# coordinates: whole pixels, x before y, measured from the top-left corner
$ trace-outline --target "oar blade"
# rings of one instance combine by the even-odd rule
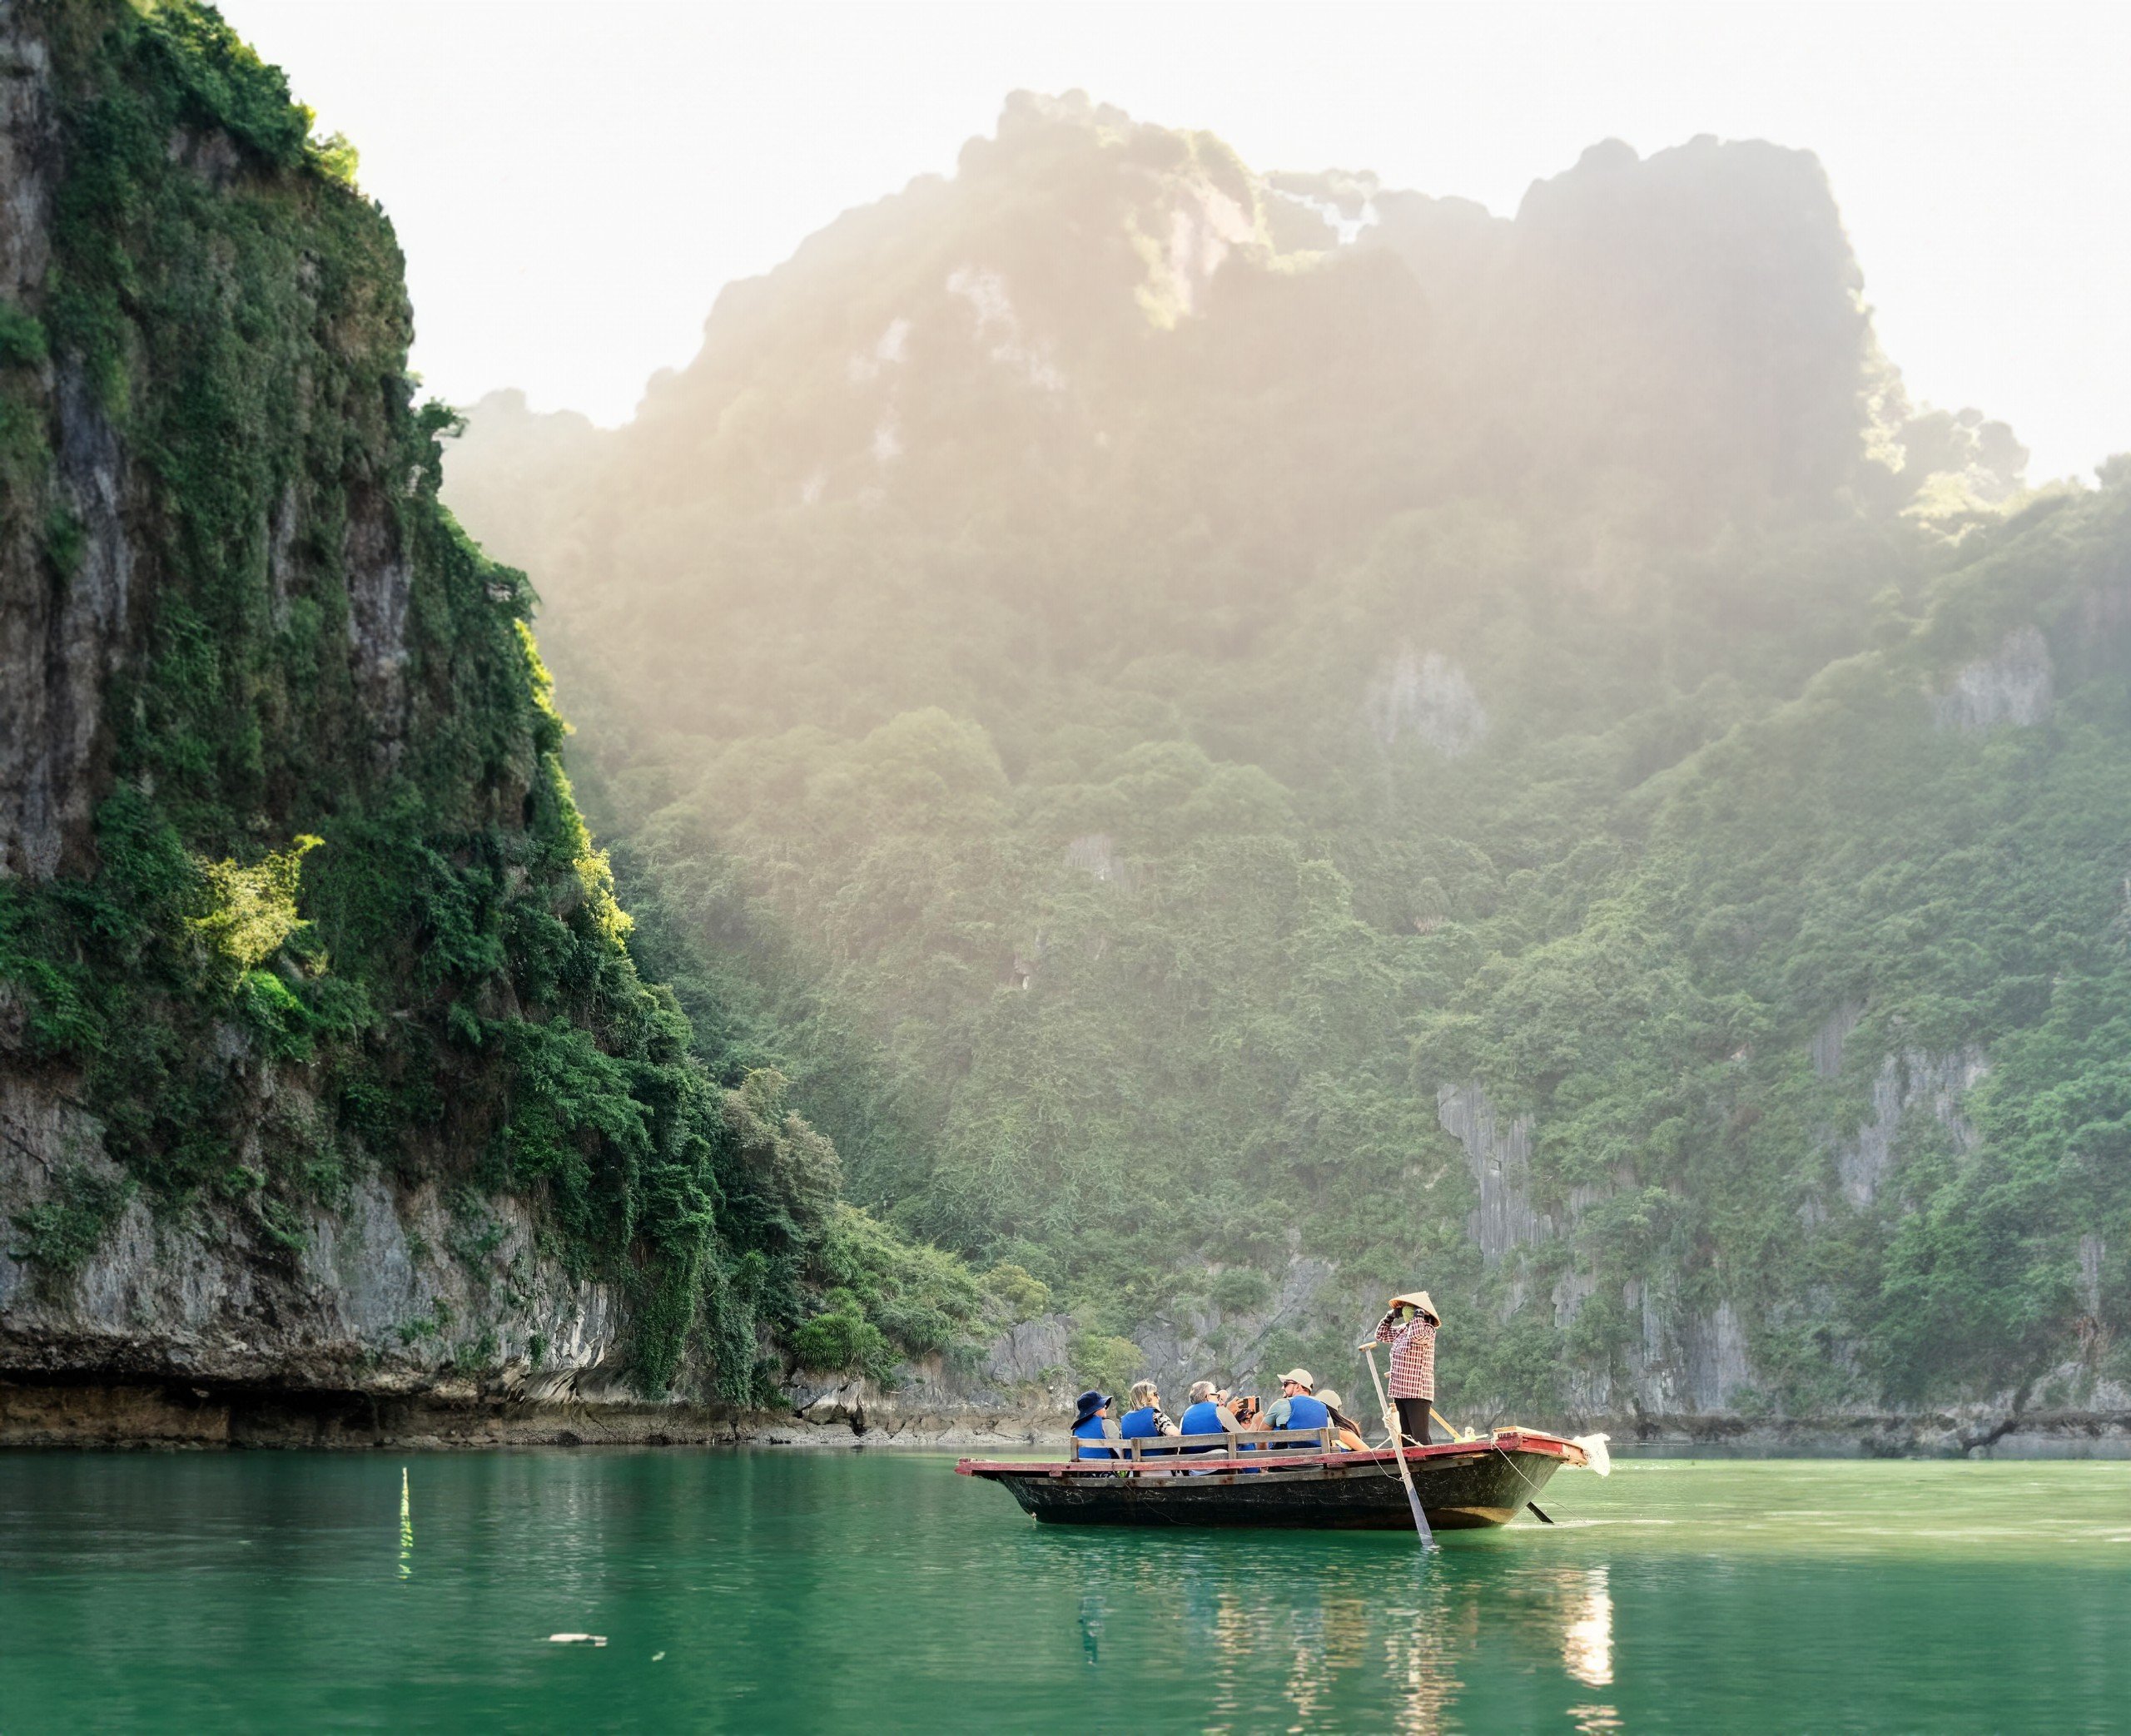
[[[1429,1525],[1409,1476],[1406,1480],[1406,1490],[1418,1539],[1424,1548],[1432,1550],[1437,1546]]]

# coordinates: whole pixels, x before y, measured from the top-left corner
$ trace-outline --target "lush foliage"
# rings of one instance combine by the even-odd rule
[[[793,1327],[826,1281],[850,1288],[833,1148],[759,1090],[730,1044],[698,1038],[672,994],[640,973],[609,866],[581,818],[561,761],[565,729],[528,627],[532,597],[521,575],[487,560],[437,503],[443,409],[414,407],[405,360],[411,324],[390,226],[356,190],[345,141],[309,142],[309,115],[209,8],[177,2],[138,9],[83,2],[52,12],[63,146],[50,275],[34,308],[5,310],[7,511],[51,520],[47,559],[62,580],[80,552],[56,479],[62,399],[79,380],[124,468],[135,632],[105,701],[112,758],[89,869],[40,883],[0,879],[0,986],[22,1030],[6,1062],[77,1081],[112,1153],[163,1212],[210,1205],[270,1258],[301,1245],[305,1207],[335,1199],[356,1168],[382,1164],[408,1186],[440,1184],[478,1219],[484,1192],[535,1197],[552,1252],[577,1274],[617,1279],[631,1298],[635,1376],[651,1391],[683,1377],[740,1400],[763,1396],[770,1328]],[[21,1232],[27,1256],[59,1276],[77,1270],[122,1199],[117,1186],[75,1175]],[[916,1279],[863,1292],[900,1352],[935,1349],[951,1333],[915,1302]],[[970,1281],[927,1268],[957,1298]]]
[[[1219,146],[1081,105],[1019,99],[957,175],[842,219],[770,278],[726,292],[698,358],[613,437],[491,401],[450,459],[454,499],[541,583],[554,644],[599,748],[593,801],[623,835],[625,871],[719,968],[681,986],[837,1141],[855,1196],[912,1232],[1028,1272],[1076,1313],[1082,1371],[1119,1379],[1143,1324],[1190,1321],[1210,1360],[1348,1366],[1354,1327],[1388,1281],[1455,1298],[1445,1374],[1468,1401],[1553,1407],[1874,1406],[2072,1387],[2124,1366],[2131,1248],[2119,1040],[2131,693],[2121,641],[2124,494],[2018,503],[2019,448],[2000,425],[1913,409],[1874,345],[1831,198],[1810,157],[1704,141],[1643,162],[1611,146],[1532,193],[1515,221],[1334,176],[1255,179]],[[1438,1094],[1473,1088],[1532,1138],[1487,1216],[1493,1153],[1460,1148]],[[822,1355],[867,1356],[856,1328],[824,1323]]]

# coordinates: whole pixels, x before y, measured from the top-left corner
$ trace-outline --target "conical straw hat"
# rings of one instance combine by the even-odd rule
[[[1422,1290],[1392,1296],[1386,1306],[1393,1310],[1403,1304],[1410,1304],[1439,1326],[1441,1322],[1440,1317],[1434,1307],[1428,1292]]]

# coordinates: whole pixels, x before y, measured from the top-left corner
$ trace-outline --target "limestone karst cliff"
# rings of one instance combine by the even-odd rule
[[[204,11],[14,3],[4,12],[0,210],[5,216],[5,533],[0,570],[0,1371],[394,1390],[453,1375],[620,1381],[645,1347],[628,1333],[627,1247],[646,1234],[643,1168],[663,1168],[679,1214],[704,1213],[701,1123],[713,1113],[674,1076],[658,1104],[662,1004],[628,966],[622,918],[571,803],[520,578],[484,561],[435,505],[437,416],[415,408],[404,362],[410,323],[390,226],[314,146],[282,84]],[[547,1161],[577,1169],[580,1244],[541,1234],[509,1183],[543,1158],[534,1140],[496,1148],[540,1118]],[[574,1108],[524,1066],[534,1045],[570,1053],[593,1094]],[[530,994],[495,975],[505,960],[551,980]]]
[[[693,361],[651,382],[634,421],[610,433],[492,398],[447,452],[448,494],[540,587],[549,644],[596,736],[586,781],[624,875],[713,950],[871,1207],[976,1257],[1026,1267],[1071,1312],[1054,1347],[1093,1380],[1137,1359],[1168,1378],[1304,1362],[1350,1381],[1353,1324],[1392,1283],[1456,1298],[1445,1389],[1474,1412],[1831,1428],[1877,1439],[1989,1438],[2016,1417],[2114,1417],[2131,1407],[2131,1222],[2113,1005],[2125,978],[2124,489],[2025,490],[2019,441],[1984,414],[1915,404],[1877,342],[1835,195],[1806,151],[1703,137],[1647,156],[1602,142],[1502,216],[1351,172],[1259,173],[1211,136],[1158,126],[1082,97],[1017,97],[956,167],[832,223],[771,274],[719,292]]]
[[[1259,175],[1219,144],[1076,99],[1020,98],[957,170],[836,223],[775,274],[721,296],[699,356],[613,433],[492,400],[460,444],[405,376],[409,317],[391,228],[280,82],[202,7],[16,0],[0,26],[0,1400],[39,1431],[208,1436],[294,1416],[355,1439],[390,1406],[479,1419],[534,1401],[638,1403],[646,1431],[777,1400],[844,1420],[1025,1403],[1070,1381],[1339,1369],[1385,1285],[1427,1281],[1455,1317],[1443,1366],[1453,1411],[1665,1427],[1835,1429],[1885,1445],[2106,1427],[2131,1407],[2131,1082],[2124,1070],[2131,816],[2131,498],[2122,484],[2027,495],[2008,430],[1911,404],[1875,345],[1830,190],[1805,153],[1703,139],[1647,158],[1602,145],[1503,218],[1349,175]],[[484,555],[439,503],[445,463],[471,527],[534,570],[613,864],[579,816],[525,577]]]
[[[902,1244],[837,1203],[835,1151],[782,1106],[778,1080],[702,1049],[670,992],[638,975],[631,929],[562,768],[564,727],[529,629],[533,598],[521,574],[489,561],[437,503],[441,406],[417,404],[405,364],[411,320],[391,226],[353,182],[348,148],[310,137],[310,114],[206,7],[99,0],[8,0],[0,12],[0,1383],[15,1434],[68,1414],[65,1393],[133,1392],[103,1414],[113,1431],[213,1433],[234,1394],[334,1405],[684,1397],[742,1410],[773,1396],[820,1260],[874,1301],[897,1295]],[[889,1337],[850,1313],[872,1358],[927,1347],[908,1307]],[[939,1262],[938,1329],[980,1309],[973,1283]]]

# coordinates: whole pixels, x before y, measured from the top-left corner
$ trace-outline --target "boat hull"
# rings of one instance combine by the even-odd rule
[[[1046,1524],[1388,1530],[1410,1530],[1413,1522],[1395,1461],[1388,1451],[1340,1456],[1291,1468],[1225,1467],[1205,1471],[1141,1471],[1123,1473],[1107,1468],[965,1462],[958,1470],[1004,1484],[1026,1512]],[[1567,1458],[1556,1450],[1520,1445],[1448,1446],[1408,1452],[1415,1488],[1432,1528],[1448,1530],[1505,1525],[1536,1497]]]

